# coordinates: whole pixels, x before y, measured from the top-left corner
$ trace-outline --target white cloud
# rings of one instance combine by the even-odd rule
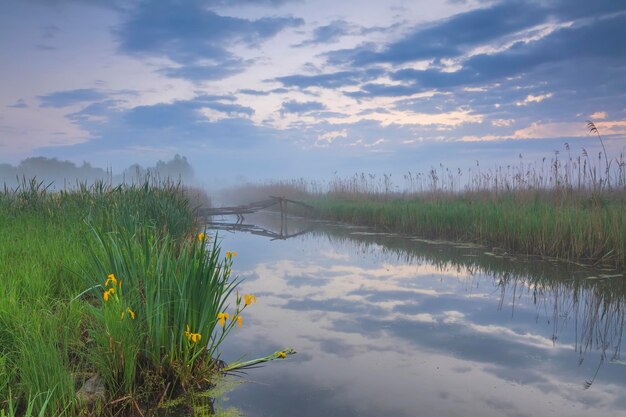
[[[517,107],[518,106],[525,106],[531,103],[539,103],[543,101],[552,97],[553,97],[553,93],[546,93],[548,94],[538,95],[528,95],[524,100],[520,102],[520,101],[516,102]]]
[[[464,136],[461,140],[467,142],[490,141],[509,139],[533,139],[548,138],[571,137],[583,137],[588,136],[588,131],[584,122],[576,122],[538,123],[533,123],[529,126],[515,131],[509,135]],[[609,121],[599,121],[594,123],[602,135],[614,135],[626,137],[626,118],[625,120]]]
[[[332,144],[336,139],[341,138],[347,138],[348,134],[346,129],[341,130],[331,131],[330,131],[318,136],[318,141],[317,139],[318,145],[320,142],[324,142],[327,144]]]
[[[203,109],[199,110],[201,114],[205,116],[210,122],[217,122],[217,121],[229,118],[229,116],[227,113],[219,111],[214,109],[208,108],[201,108]]]
[[[382,144],[387,141],[386,140],[381,138],[372,143],[366,144],[364,146],[369,148],[370,147],[374,147]]]
[[[491,124],[496,127],[507,127],[514,123],[514,119],[496,119],[492,121]]]

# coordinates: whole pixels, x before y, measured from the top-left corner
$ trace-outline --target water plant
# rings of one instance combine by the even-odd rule
[[[219,346],[231,331],[245,324],[245,310],[256,301],[255,295],[237,293],[238,278],[230,276],[236,252],[222,252],[217,237],[197,226],[193,208],[180,185],[168,182],[114,186],[100,182],[90,185],[80,184],[76,189],[54,192],[42,181],[24,179],[18,187],[0,192],[0,277],[3,284],[0,288],[0,412],[2,416],[27,415],[140,414],[149,408],[181,393],[207,388],[222,366]],[[101,381],[104,387],[95,403],[79,402],[79,393],[91,380]]]
[[[203,232],[181,240],[177,240],[153,227],[146,227],[139,231],[120,228],[104,233],[94,229],[96,246],[93,250],[94,267],[85,271],[85,276],[94,293],[93,298],[99,302],[93,308],[95,319],[89,329],[98,347],[93,361],[98,364],[99,374],[104,375],[108,387],[119,397],[134,394],[138,369],[147,367],[161,376],[169,391],[186,390],[195,385],[200,387],[214,369],[220,355],[219,346],[233,328],[242,324],[242,313],[255,297],[247,294],[243,296],[236,294],[232,311],[228,313],[230,298],[240,281],[231,278],[232,252],[223,257],[217,238],[210,238]],[[101,277],[101,283],[92,282],[93,277]]]

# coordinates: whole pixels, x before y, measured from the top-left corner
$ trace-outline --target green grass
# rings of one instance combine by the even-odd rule
[[[219,345],[236,323],[235,317],[245,306],[240,297],[232,297],[231,317],[222,328],[216,314],[229,309],[228,300],[238,283],[230,277],[231,258],[223,255],[215,242],[209,243],[208,237],[198,240],[193,210],[179,186],[170,184],[111,187],[101,183],[70,192],[48,193],[43,183],[23,182],[21,189],[0,191],[0,378],[0,415],[80,415],[88,411],[76,399],[76,393],[87,378],[99,374],[106,386],[106,402],[90,412],[134,414],[137,409],[150,407],[160,395],[169,397],[204,384],[213,370],[213,359],[219,357]],[[103,293],[113,287],[117,290],[106,302]],[[119,282],[105,284],[108,274],[114,274]],[[202,334],[192,340],[186,330],[188,324],[192,333]]]
[[[538,192],[534,194],[509,193],[487,198],[470,195],[460,195],[406,199],[392,199],[344,198],[330,195],[313,197],[308,201],[319,210],[319,215],[323,218],[376,227],[399,233],[482,243],[500,247],[514,253],[538,255],[588,263],[601,263],[617,268],[626,267],[626,223],[624,212],[626,201],[623,197],[577,197],[573,198],[555,197],[545,193]]]

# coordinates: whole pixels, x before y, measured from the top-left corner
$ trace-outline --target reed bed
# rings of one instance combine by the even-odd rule
[[[477,161],[475,167],[464,170],[447,168],[441,164],[425,173],[408,173],[397,179],[388,174],[381,175],[361,173],[347,178],[336,177],[326,182],[299,180],[244,185],[225,194],[249,201],[269,195],[278,195],[306,201],[317,208],[320,218],[376,227],[399,233],[474,242],[500,247],[510,252],[551,257],[592,264],[602,264],[622,270],[626,265],[626,160],[623,152],[612,158],[603,151],[593,157],[584,148],[579,156],[572,156],[569,145],[565,144],[564,151],[555,153],[551,159],[526,163],[520,154],[518,165],[483,169]],[[589,124],[590,132],[602,140],[594,126]]]
[[[569,201],[552,201],[537,193],[532,199],[525,195],[520,198],[513,193],[489,200],[466,197],[439,199],[426,199],[375,201],[360,201],[339,199],[335,197],[320,197],[309,201],[318,208],[320,217],[357,224],[369,225],[396,232],[464,241],[472,241],[499,247],[513,253],[545,256],[587,263],[600,263],[622,269],[626,264],[626,222],[624,218],[625,200],[600,199]]]
[[[32,180],[0,193],[0,320],[0,416],[34,415],[138,415],[166,400],[180,394],[208,387],[219,365],[220,345],[230,331],[245,323],[244,310],[257,300],[254,296],[237,294],[239,282],[230,275],[235,253],[222,252],[217,240],[195,224],[194,211],[180,184],[151,182],[115,187],[99,182],[70,191],[50,192],[46,184]],[[86,400],[80,389],[95,378],[102,387],[95,402]]]

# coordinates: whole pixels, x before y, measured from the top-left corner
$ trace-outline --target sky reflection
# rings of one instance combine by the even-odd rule
[[[443,268],[441,263],[406,261],[407,254],[392,250],[383,241],[368,246],[327,233],[309,235],[286,241],[269,241],[257,236],[242,234],[222,234],[224,250],[237,250],[236,273],[246,278],[242,290],[256,293],[260,301],[245,313],[244,326],[224,346],[226,362],[243,356],[258,357],[289,345],[299,352],[294,358],[250,371],[247,378],[254,382],[238,387],[229,398],[249,416],[383,416],[447,416],[626,415],[622,394],[626,384],[626,367],[610,361],[623,336],[600,337],[600,323],[607,334],[621,325],[621,318],[607,303],[603,311],[614,313],[591,329],[598,340],[604,340],[604,350],[592,346],[581,349],[581,332],[593,319],[589,308],[599,291],[589,280],[579,288],[560,278],[538,281],[521,273],[497,276],[477,269],[475,265],[449,265]],[[583,390],[583,381],[591,378],[602,361],[599,376],[590,389]],[[623,308],[623,295],[613,294],[614,303]],[[591,275],[594,271],[576,271],[577,275]],[[442,244],[436,251],[447,251]],[[573,294],[580,302],[572,303]]]

